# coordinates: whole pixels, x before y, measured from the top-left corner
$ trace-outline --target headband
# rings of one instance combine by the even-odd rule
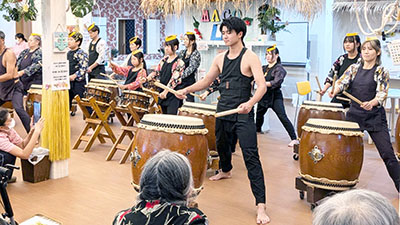
[[[177,35],[169,35],[171,36],[167,36],[165,39],[166,42],[169,42],[174,40],[177,39]]]

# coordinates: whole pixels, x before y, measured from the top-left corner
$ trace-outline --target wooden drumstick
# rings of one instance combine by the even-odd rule
[[[202,97],[198,94],[192,93],[188,93],[191,95],[195,97],[201,98]]]
[[[318,76],[315,76],[317,84],[321,93],[322,89],[319,81]]]
[[[155,83],[154,81],[154,85],[158,87],[168,91],[169,92],[170,92],[175,95],[180,95],[177,91],[161,83],[156,81]]]
[[[238,108],[234,109],[233,109],[225,111],[220,112],[215,114],[215,116],[216,118],[229,115],[235,114],[239,112],[241,110]]]
[[[142,87],[142,90],[156,95],[159,96],[160,96],[160,93],[157,92],[146,88],[144,87]]]
[[[111,76],[115,74],[114,72],[110,75],[104,73],[100,73],[100,75],[107,77],[116,84],[118,85],[119,84],[116,80],[111,77]]]
[[[351,100],[350,99],[337,96],[336,99],[344,101],[351,102]]]
[[[361,101],[352,95],[345,91],[341,92],[352,100],[359,104],[360,106],[362,103],[362,101]]]

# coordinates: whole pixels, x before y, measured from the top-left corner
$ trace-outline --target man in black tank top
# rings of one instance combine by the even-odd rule
[[[207,88],[217,77],[220,73],[220,83],[218,89],[221,95],[220,99],[217,106],[217,112],[234,109],[238,109],[240,113],[216,118],[216,129],[217,149],[220,159],[220,170],[218,174],[210,178],[210,180],[218,180],[227,178],[231,178],[232,160],[230,147],[231,139],[237,135],[245,163],[247,169],[252,191],[256,201],[257,209],[257,224],[264,224],[269,223],[270,219],[266,213],[266,199],[265,186],[263,172],[258,152],[256,131],[253,108],[254,104],[258,102],[266,92],[266,85],[263,75],[261,62],[255,53],[245,48],[243,41],[246,31],[246,25],[242,20],[236,17],[230,17],[222,22],[220,29],[222,33],[224,42],[229,48],[228,52],[217,55],[208,73],[205,78],[186,88],[179,91],[177,97],[183,99],[187,93],[203,90]],[[251,83],[254,79],[258,87],[254,96],[251,96]]]
[[[14,109],[17,113],[24,126],[24,127],[28,134],[30,130],[30,118],[28,114],[24,109],[23,104],[23,86],[17,77],[16,60],[15,54],[10,50],[6,49],[5,42],[5,34],[0,30],[0,107],[7,101],[11,101]]]

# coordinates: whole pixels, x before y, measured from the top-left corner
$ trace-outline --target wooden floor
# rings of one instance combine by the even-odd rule
[[[16,183],[8,185],[8,190],[17,221],[21,222],[37,214],[43,214],[60,222],[64,225],[97,224],[111,224],[116,213],[120,210],[131,207],[134,203],[137,194],[130,185],[131,178],[130,163],[120,165],[118,162],[123,153],[118,153],[112,161],[106,162],[105,158],[111,146],[110,140],[105,144],[100,144],[97,140],[90,152],[83,153],[83,145],[77,150],[72,151],[69,166],[69,176],[65,178],[47,181],[34,184],[22,181],[22,175],[21,171],[14,172],[18,179]],[[262,161],[267,189],[267,211],[273,221],[269,224],[282,225],[310,225],[312,220],[310,206],[305,200],[300,200],[298,191],[294,187],[294,182],[299,170],[298,162],[292,159],[292,149],[288,148],[289,137],[274,113],[270,113],[271,130],[266,134],[258,135],[260,156]],[[233,179],[214,182],[206,180],[204,184],[204,189],[198,198],[199,207],[209,218],[210,224],[221,225],[242,225],[255,224],[255,207],[241,154],[237,147],[237,152],[233,157]],[[363,167],[358,188],[363,188],[379,192],[390,200],[398,210],[398,197],[396,191],[383,163],[373,145],[366,144],[366,148]],[[75,117],[71,117],[72,133],[71,143],[74,143],[83,126],[82,116],[79,111]],[[119,123],[115,121],[111,128],[119,135]],[[17,119],[17,130],[22,134],[24,133],[21,124]],[[288,107],[288,114],[292,119],[294,114],[292,107]]]

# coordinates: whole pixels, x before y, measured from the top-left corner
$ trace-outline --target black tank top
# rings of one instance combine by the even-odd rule
[[[228,59],[229,50],[225,55],[224,59],[222,72],[220,76],[221,81],[218,87],[221,96],[217,106],[217,112],[219,112],[237,108],[240,104],[245,102],[249,100],[251,96],[251,83],[254,78],[245,76],[241,73],[241,64],[242,58],[247,49],[248,48],[243,48],[239,56],[234,59]],[[238,114],[234,114],[228,116],[220,117],[220,119],[233,121],[237,121]]]
[[[15,79],[14,78],[3,82],[0,82],[0,100],[5,101],[11,101],[12,99],[13,94],[15,85]],[[5,53],[8,49],[5,49],[2,54],[1,52],[0,59],[0,75],[4,74],[7,72],[6,68],[3,64],[3,57]]]

